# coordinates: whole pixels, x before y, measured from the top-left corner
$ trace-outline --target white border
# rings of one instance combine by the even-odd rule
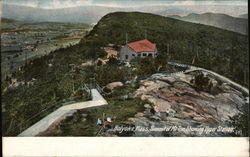
[[[235,138],[221,137],[217,138],[213,137],[209,138],[201,137],[146,137],[139,138],[125,137],[114,137],[112,138],[106,137],[45,137],[3,137],[3,156],[7,157],[36,156],[85,156],[103,156],[133,156],[140,157],[138,156],[151,157],[156,156],[160,157],[165,156],[179,157],[188,156],[199,156],[206,157],[210,156],[229,157],[249,157],[249,138]]]

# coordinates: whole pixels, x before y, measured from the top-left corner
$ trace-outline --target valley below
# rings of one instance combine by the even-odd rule
[[[7,19],[2,19],[1,28],[1,70],[2,74],[1,77],[2,79],[17,70],[27,62],[40,57],[47,55],[51,52],[61,48],[65,48],[79,43],[80,39],[85,35],[85,33],[91,29],[91,26],[86,24],[76,24],[64,23],[42,22],[37,23],[16,21]]]

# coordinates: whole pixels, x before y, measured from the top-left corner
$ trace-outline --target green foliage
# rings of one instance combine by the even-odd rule
[[[96,78],[97,82],[104,86],[109,83],[117,81],[119,81],[123,82],[131,80],[132,76],[144,77],[160,71],[168,70],[170,67],[166,64],[167,60],[162,61],[162,58],[158,57],[154,59],[155,58],[144,58],[136,60],[132,62],[131,63],[132,67],[130,68],[122,66],[118,66],[118,62],[116,58],[112,57],[111,57],[107,64],[102,66],[96,67],[95,72],[97,77]]]
[[[118,59],[113,56],[109,57],[109,59],[107,63],[107,64],[112,65],[118,65],[119,61]]]
[[[167,57],[163,54],[159,56],[158,56],[155,58],[144,58],[138,59],[135,61],[131,62],[132,66],[137,70],[131,72],[131,73],[140,77],[145,77],[150,75],[161,71],[165,71],[169,69],[170,67],[171,66],[167,65]]]
[[[143,75],[152,74],[157,72],[157,66],[154,61],[154,59],[150,58],[143,58],[139,60],[138,61],[139,66],[138,70],[139,74]]]
[[[80,66],[84,61],[90,59],[82,50],[87,47],[77,45],[68,48],[62,49],[52,52],[48,55],[40,58],[35,59],[24,66],[22,71],[17,71],[11,76],[18,79],[16,80],[26,82],[30,81],[34,78],[35,80],[32,86],[22,85],[13,90],[2,91],[2,103],[4,104],[3,125],[5,126],[2,130],[4,136],[14,136],[16,135],[54,110],[60,106],[65,99],[76,101],[87,99],[86,94],[81,89],[82,82],[86,82],[89,81],[89,77],[93,77],[93,66],[88,66],[84,67]],[[11,80],[1,81],[5,88],[9,86]],[[29,118],[39,113],[40,114],[32,119]],[[40,112],[48,108],[49,109],[41,113]],[[53,65],[51,67],[47,64]]]
[[[96,124],[96,122],[98,118],[102,119],[103,114],[105,114],[105,118],[108,117],[116,117],[115,121],[113,121],[112,125],[115,126],[115,125],[124,123],[130,117],[135,115],[136,113],[144,110],[144,106],[145,102],[144,102],[139,99],[132,99],[130,98],[126,99],[122,98],[123,94],[128,95],[135,91],[136,88],[131,86],[125,86],[120,88],[118,89],[120,90],[115,90],[112,94],[106,97],[106,98],[109,103],[107,106],[100,108],[87,109],[79,111],[76,113],[71,117],[69,117],[61,123],[58,129],[53,132],[52,132],[47,136],[95,136],[96,134],[100,129]],[[84,118],[83,118],[82,114],[87,114],[86,120],[83,121]]]
[[[120,68],[116,66],[112,65],[104,65],[106,66],[102,66],[98,68],[96,72],[97,76],[96,81],[97,79],[97,82],[104,86],[105,85],[111,82],[120,81],[125,82],[127,73],[126,74],[126,70],[124,68]]]
[[[249,120],[248,113],[246,112],[244,113],[240,113],[240,114],[235,116],[232,118],[232,122],[231,124],[235,127],[234,132],[234,136],[239,136],[248,137],[249,135]]]
[[[198,74],[200,75],[196,75],[193,81],[192,79],[191,82],[193,82],[196,88],[198,88],[200,90],[209,92],[211,89],[213,85],[211,81],[208,77],[204,76],[204,74]]]

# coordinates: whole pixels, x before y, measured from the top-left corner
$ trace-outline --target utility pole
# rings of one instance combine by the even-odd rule
[[[75,73],[75,65],[73,64],[68,65],[71,67],[70,75],[72,80],[73,80],[73,84],[72,82],[73,86],[72,88],[74,94],[75,91],[74,85],[75,83],[75,76],[76,78]]]
[[[26,69],[28,67],[27,60],[27,49],[25,52],[25,63]],[[27,82],[26,77],[26,71],[24,74],[25,81],[24,79],[26,85]]]
[[[209,47],[208,49],[209,61],[210,66],[209,64],[210,67],[211,69],[212,59],[211,53]]]
[[[169,55],[169,42],[167,45],[167,52]]]
[[[128,34],[126,32],[126,45],[128,42]]]
[[[191,64],[193,65],[195,62],[195,60],[196,56],[194,56]]]
[[[91,78],[90,79],[90,84],[91,88],[95,88],[95,77]]]
[[[93,84],[93,78],[90,78],[90,87],[92,90],[93,86],[92,88]]]
[[[12,71],[14,67],[14,61],[12,59],[10,65],[11,63],[10,68],[11,72]]]
[[[246,81],[248,81],[247,76],[247,68],[245,66],[244,75],[244,83],[247,84],[249,83]]]
[[[249,63],[249,48],[247,45],[247,51],[245,53],[245,58],[244,56],[245,60],[244,67],[245,65],[244,70],[244,83],[248,85],[249,78],[248,80],[247,75]],[[246,26],[247,41],[247,43],[249,43],[248,32],[248,27]]]
[[[198,46],[196,46],[196,54],[198,60],[199,57]]]
[[[102,119],[104,123],[105,117],[105,113],[103,112]]]

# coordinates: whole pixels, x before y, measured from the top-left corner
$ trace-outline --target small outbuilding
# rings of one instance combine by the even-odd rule
[[[156,44],[151,42],[146,39],[138,41],[130,43],[129,43],[122,47],[120,52],[119,55],[119,59],[122,61],[128,61],[128,62],[132,60],[137,58],[152,57],[154,58],[155,57],[158,55]]]

